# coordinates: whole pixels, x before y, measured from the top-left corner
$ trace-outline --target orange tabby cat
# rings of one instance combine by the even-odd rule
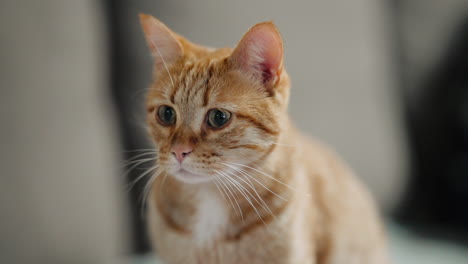
[[[154,79],[147,97],[147,118],[150,134],[156,144],[158,171],[150,180],[151,194],[149,198],[149,226],[155,249],[165,263],[220,263],[225,264],[256,263],[377,264],[388,263],[383,229],[376,213],[372,199],[346,166],[326,146],[305,137],[294,128],[287,113],[290,82],[283,65],[283,44],[279,32],[271,22],[258,23],[246,33],[235,49],[211,49],[194,44],[173,32],[154,17],[141,15],[141,23],[154,59]]]

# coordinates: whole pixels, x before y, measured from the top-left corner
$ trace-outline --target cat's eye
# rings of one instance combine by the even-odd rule
[[[162,105],[164,106],[159,107],[157,112],[157,116],[160,122],[165,125],[171,125],[175,123],[176,119],[176,115],[175,110],[171,107],[166,105]]]
[[[229,121],[231,117],[231,113],[225,110],[219,109],[211,109],[208,113],[207,118],[207,122],[210,127],[217,129],[224,127]]]

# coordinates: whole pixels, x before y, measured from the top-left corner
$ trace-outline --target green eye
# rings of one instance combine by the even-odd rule
[[[172,107],[164,105],[164,106],[159,107],[157,114],[159,121],[165,125],[171,125],[175,123],[176,119],[176,115],[175,111]]]
[[[210,127],[217,129],[224,127],[229,121],[231,117],[231,113],[225,110],[219,109],[211,109],[208,113],[208,115],[207,122]]]

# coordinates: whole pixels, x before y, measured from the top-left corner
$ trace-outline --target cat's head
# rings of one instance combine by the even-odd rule
[[[144,33],[154,59],[154,79],[147,97],[147,122],[151,136],[157,148],[159,166],[181,181],[189,183],[198,183],[212,180],[220,173],[228,173],[265,160],[275,148],[281,132],[286,112],[289,90],[289,80],[283,68],[283,46],[281,37],[276,27],[270,22],[259,23],[248,31],[234,49],[214,49],[202,47],[194,44],[173,32],[155,18],[147,15],[140,16]]]

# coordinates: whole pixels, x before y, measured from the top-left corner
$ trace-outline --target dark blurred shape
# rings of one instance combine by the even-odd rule
[[[147,77],[151,75],[151,68],[149,56],[144,45],[139,23],[138,14],[142,9],[142,5],[148,1],[105,0],[110,36],[109,50],[110,64],[110,81],[116,113],[117,112],[123,159],[128,161],[143,152],[139,150],[151,148],[144,126],[144,104],[143,98],[149,81]],[[145,215],[142,200],[143,190],[147,177],[138,181],[129,191],[130,211],[130,217],[133,233],[133,252],[138,253],[144,253],[150,250],[146,229]],[[129,172],[126,179],[129,187],[149,167],[151,162],[147,162],[137,166]],[[155,6],[155,1],[151,1]]]
[[[423,234],[436,236],[441,238],[458,240],[464,242],[468,242],[468,212],[467,208],[468,198],[468,12],[458,24],[438,64],[434,66],[421,82],[417,96],[405,96],[405,109],[407,130],[411,155],[411,168],[407,191],[398,213],[399,220]],[[407,79],[403,79],[402,88],[409,89],[408,84]]]

